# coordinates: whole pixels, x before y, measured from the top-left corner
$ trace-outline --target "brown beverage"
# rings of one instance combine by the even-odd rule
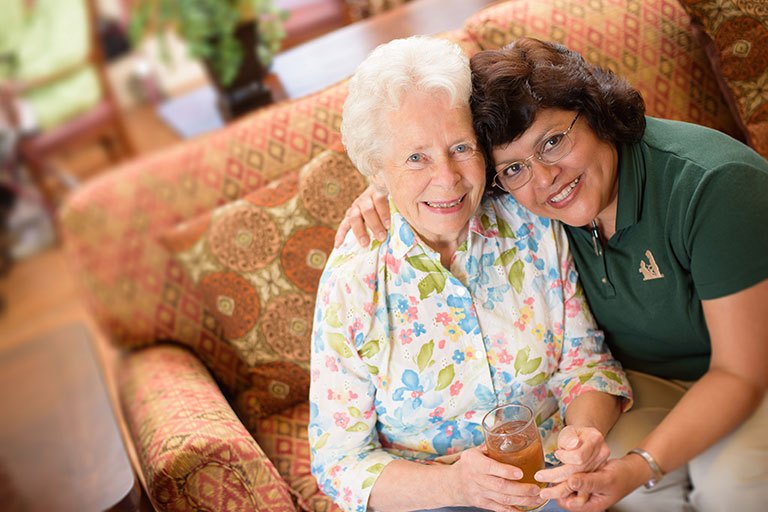
[[[511,420],[492,427],[487,438],[487,446],[490,457],[497,461],[519,467],[523,472],[523,476],[519,481],[523,483],[531,483],[543,488],[548,484],[534,480],[533,475],[545,466],[541,441],[536,426],[525,428],[529,422],[518,420]]]

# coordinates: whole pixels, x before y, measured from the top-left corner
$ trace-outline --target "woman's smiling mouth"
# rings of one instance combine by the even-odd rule
[[[423,201],[426,205],[432,208],[445,209],[452,208],[461,204],[466,196],[463,196],[455,200],[447,202],[439,202]]]
[[[547,202],[551,204],[557,204],[561,202],[569,196],[579,183],[582,177],[583,176],[579,176],[568,185],[560,192],[554,196],[550,198]]]

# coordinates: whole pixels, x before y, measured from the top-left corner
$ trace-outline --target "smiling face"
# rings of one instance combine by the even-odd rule
[[[388,190],[396,207],[424,242],[443,255],[452,254],[465,238],[468,222],[480,205],[485,185],[484,162],[476,143],[469,106],[451,107],[447,95],[419,92],[408,93],[399,109],[389,112],[385,117],[390,137],[383,154],[382,168],[373,178],[376,184]]]
[[[543,164],[535,158],[529,160],[533,176],[529,183],[510,193],[520,204],[537,215],[558,220],[572,226],[584,226],[597,218],[603,223],[615,224],[618,181],[617,177],[618,155],[614,145],[597,137],[582,115],[577,120],[569,133],[573,146],[569,153],[558,162],[551,165]],[[566,131],[577,112],[555,109],[541,109],[537,113],[533,123],[522,135],[507,145],[495,147],[492,152],[496,171],[500,171],[513,162],[525,159],[531,155],[539,143],[552,133]]]

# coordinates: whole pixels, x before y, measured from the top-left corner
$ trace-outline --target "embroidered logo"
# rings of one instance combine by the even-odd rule
[[[662,278],[665,276],[660,270],[650,250],[646,250],[645,254],[648,260],[648,262],[641,260],[639,271],[643,276],[644,281]]]

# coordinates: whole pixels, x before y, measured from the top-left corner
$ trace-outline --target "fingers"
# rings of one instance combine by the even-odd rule
[[[385,242],[387,235],[387,231],[389,223],[389,212],[388,203],[385,199],[383,206],[381,201],[376,201],[374,197],[359,204],[359,210],[363,220],[360,224],[363,230],[367,226],[379,242]],[[353,224],[353,230],[359,241],[361,237],[355,229],[355,224]]]

